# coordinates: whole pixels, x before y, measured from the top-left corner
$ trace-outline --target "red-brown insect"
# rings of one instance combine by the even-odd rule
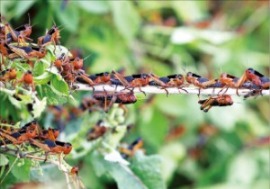
[[[70,153],[72,149],[72,145],[69,143],[62,142],[50,139],[46,139],[42,141],[41,141],[34,139],[30,139],[29,142],[33,145],[45,151],[45,158],[44,162],[46,162],[48,157],[49,153],[58,154],[62,154],[66,155]]]
[[[75,79],[77,80],[75,81],[82,83],[87,84],[93,89],[93,93],[95,91],[94,84],[95,86],[95,82],[86,74],[85,73],[83,70],[80,70],[77,75]]]
[[[250,81],[253,85],[249,88],[256,89],[261,89],[259,90],[265,89],[269,89],[270,85],[270,79],[265,76],[259,72],[255,70],[252,68],[248,68],[238,81],[236,85],[237,89],[237,95],[238,93],[238,89],[244,85],[246,83],[244,82]]]
[[[70,175],[73,181],[73,183],[75,186],[75,188],[82,189],[86,188],[85,187],[83,183],[81,181],[78,174],[79,174],[79,168],[77,166],[73,166],[75,167],[72,167],[70,171]]]
[[[28,59],[30,58],[28,54],[29,53],[32,51],[32,48],[28,46],[19,47],[19,46],[12,45],[8,45],[9,49],[14,53],[11,53],[7,56],[11,59],[18,58]]]
[[[200,90],[203,89],[210,87],[211,87],[218,81],[214,79],[212,80],[210,80],[199,75],[195,74],[191,72],[188,72],[185,79],[186,79],[187,82],[196,86],[199,87],[199,92],[198,97],[200,94]]]
[[[240,79],[236,77],[226,73],[222,73],[220,76],[219,80],[220,84],[221,82],[222,88],[219,92],[219,93],[225,88],[226,88],[224,92],[225,94],[229,88],[236,88],[237,81]]]
[[[182,88],[184,83],[184,78],[181,74],[177,74],[171,75],[164,77],[158,77],[153,74],[150,75],[153,80],[153,81],[150,82],[149,85],[159,86],[166,91],[167,97],[168,95],[168,90],[165,88],[176,87],[180,90],[181,89],[187,93],[187,91],[186,90]]]
[[[89,76],[89,77],[95,84],[96,85],[101,84],[105,84],[109,83],[111,79],[111,75],[107,72],[101,72],[103,73],[94,74]]]
[[[30,139],[30,143],[42,149],[46,152],[60,154],[62,153],[65,154],[65,155],[70,153],[72,149],[72,145],[70,143],[66,143],[58,141],[55,141],[47,139],[42,142],[38,141],[34,139]]]
[[[140,88],[149,85],[150,80],[151,76],[149,74],[145,74],[145,73],[128,76],[125,77],[118,73],[114,71],[112,71],[112,73],[116,79],[111,79],[111,83],[117,85],[122,85],[126,88],[123,89],[128,89],[133,91],[134,89],[134,88],[138,87],[140,92],[144,93],[145,96],[147,94]]]
[[[11,142],[11,143],[15,145],[17,144],[21,144],[34,138],[38,136],[38,130],[37,125],[28,125],[17,131],[11,133],[7,132],[4,130],[0,130],[0,136],[8,141],[3,141],[3,144],[7,144]]]
[[[102,125],[102,121],[99,121],[94,127],[90,129],[87,135],[87,140],[92,141],[92,140],[96,140],[97,138],[101,137],[107,132],[108,128]]]
[[[214,106],[229,106],[233,104],[233,101],[230,95],[218,95],[220,96],[212,97],[211,97],[207,99],[203,100],[199,100],[198,103],[201,104],[201,105],[200,109],[204,111],[204,112],[208,112],[210,108],[212,108]]]
[[[15,68],[11,68],[6,70],[5,70],[0,73],[0,81],[4,81],[4,82],[8,81],[12,81],[12,80],[16,79],[17,75],[17,72]]]
[[[55,140],[59,135],[59,131],[58,129],[54,129],[50,128],[47,130],[43,130],[40,136],[40,138],[44,139],[48,139]]]
[[[167,142],[170,141],[180,138],[185,132],[186,130],[184,126],[183,125],[179,125],[177,126],[173,126],[175,127],[171,128],[165,139]]]
[[[138,150],[142,150],[143,146],[143,140],[140,138],[137,139],[133,142],[126,148],[127,147],[119,147],[119,151],[123,156],[125,158],[134,156],[135,154]]]
[[[30,23],[30,16],[29,19],[29,23],[17,28],[15,30],[11,27],[9,23],[6,23],[4,27],[5,27],[5,31],[4,36],[5,34],[5,40],[8,42],[6,43],[14,42],[18,42],[18,45],[23,44],[23,45],[26,44],[26,40],[32,41],[33,40],[29,38],[32,32],[32,27]]]
[[[100,73],[92,75],[89,76],[84,73],[85,72],[81,70],[78,72],[78,76],[76,78],[77,81],[81,83],[87,84],[91,87],[92,87],[94,93],[95,88],[94,87],[94,86],[100,84],[105,84],[110,82],[111,78],[110,79],[110,74],[107,72]]]
[[[9,53],[8,56],[10,59],[19,58],[23,58],[29,60],[34,58],[38,58],[39,59],[45,57],[45,56],[47,52],[46,48],[44,47],[39,48],[30,46],[22,46],[8,45],[8,47],[12,53]]]
[[[104,110],[107,111],[108,111],[113,104],[114,103],[120,104],[123,109],[126,110],[122,105],[135,103],[137,100],[136,96],[134,95],[133,91],[129,91],[131,92],[119,92],[115,93],[99,92],[94,93],[94,95],[93,97],[104,105]]]
[[[45,47],[42,47],[38,49],[33,49],[32,51],[28,53],[28,57],[31,58],[38,58],[39,59],[45,57],[45,56],[47,52],[47,51]]]
[[[83,99],[79,107],[82,111],[84,111],[88,110],[90,112],[94,110],[98,110],[102,108],[103,108],[100,102],[101,101],[99,101],[96,99],[92,97],[87,97],[83,98]]]
[[[33,76],[31,71],[29,69],[23,76],[21,80],[18,82],[21,82],[25,84],[26,86],[30,86],[33,90],[35,89]]]
[[[44,35],[46,36],[42,36],[38,38],[38,45],[41,46],[46,46],[52,43],[53,44],[55,48],[54,51],[56,50],[56,45],[60,44],[60,40],[61,36],[60,35],[60,31],[56,25],[53,25],[51,29]]]
[[[71,63],[73,67],[73,68],[75,71],[79,70],[83,68],[83,62],[84,60],[78,57],[75,58],[75,59],[71,61]]]

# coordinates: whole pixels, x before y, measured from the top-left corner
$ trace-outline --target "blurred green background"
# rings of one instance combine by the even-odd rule
[[[240,77],[246,68],[251,67],[268,76],[269,76],[269,1],[223,1],[219,0],[195,1],[83,1],[60,0],[56,1],[40,0],[24,1],[1,1],[1,14],[15,28],[27,22],[30,16],[34,41],[55,23],[61,28],[61,45],[73,50],[83,57],[89,56],[85,61],[85,69],[89,74],[125,68],[127,74],[143,72],[152,72],[161,76],[177,73],[185,74],[188,70],[210,78],[218,78],[223,71]],[[239,97],[234,97],[234,105],[226,108],[213,108],[207,114],[200,110],[197,102],[199,98],[195,95],[158,95],[152,98],[138,95],[139,102],[129,106],[128,121],[135,125],[124,141],[131,141],[140,136],[145,141],[145,150],[148,155],[157,154],[162,160],[162,168],[160,173],[166,184],[166,188],[174,189],[191,188],[210,188],[214,189],[229,188],[269,188],[269,137],[269,126],[270,116],[269,96],[261,97],[244,100]],[[115,182],[111,178],[97,177],[93,171],[93,167],[86,156],[79,159],[68,158],[69,162],[76,163],[81,162],[83,166],[80,175],[87,188],[116,188]],[[89,128],[88,121],[82,120],[75,123],[67,123],[69,128],[81,122],[81,127]],[[78,101],[85,94],[77,94]],[[44,118],[45,126],[48,119]]]

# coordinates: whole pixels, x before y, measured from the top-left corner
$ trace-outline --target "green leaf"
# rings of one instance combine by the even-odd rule
[[[59,76],[61,75],[54,75],[51,81],[51,84],[53,88],[61,93],[66,94],[64,95],[68,95],[69,91],[69,89],[68,84]]]
[[[41,98],[45,98],[46,96],[48,104],[52,105],[59,104],[57,105],[67,102],[68,97],[65,95],[59,92],[53,88],[49,85],[45,84],[46,85],[38,85],[36,88],[38,95]]]
[[[34,104],[33,102],[33,114],[34,118],[36,118],[40,117],[41,113],[46,109],[47,102],[47,98],[46,97],[41,100],[41,101],[37,99],[36,99]]]
[[[119,32],[124,36],[127,41],[131,41],[133,39],[137,32],[139,28],[140,24],[140,18],[137,11],[135,9],[130,1],[109,1],[109,3],[110,3],[113,15],[113,19],[116,26]]]
[[[117,183],[118,188],[121,189],[126,189],[128,185],[128,189],[147,189],[147,188],[141,181],[131,170],[127,165],[123,165],[123,164],[106,161],[102,155],[96,152],[94,152],[91,156],[90,161],[91,159],[91,164],[93,165],[95,172],[98,176],[104,175],[105,173],[109,173],[114,179]]]
[[[43,74],[36,77],[34,77],[34,80],[35,84],[44,84],[48,83],[51,79],[52,78],[52,74],[48,72],[44,72]]]
[[[86,11],[90,13],[103,14],[108,12],[109,11],[109,7],[108,2],[104,1],[77,1],[76,4],[78,6]]]
[[[162,177],[161,163],[161,159],[159,155],[146,156],[142,153],[136,153],[131,165],[131,168],[133,171],[141,180],[147,187],[149,189],[164,189],[166,188],[165,183]]]
[[[33,69],[33,75],[36,76],[42,75],[42,72],[43,74],[47,66],[45,66],[45,65],[41,60],[40,62],[36,62]]]
[[[185,158],[186,154],[186,150],[184,146],[178,141],[174,141],[176,142],[171,142],[163,146],[162,147],[159,152],[160,156],[162,156],[163,161],[162,162],[162,176],[166,181],[170,180],[176,170],[179,166],[179,162]]]
[[[23,15],[35,2],[35,0],[29,0],[25,1],[17,1],[15,11],[15,15],[17,18]]]
[[[130,189],[147,189],[147,188],[141,180],[132,172],[128,166],[117,163],[110,162],[106,161],[104,161],[106,168],[109,173],[115,180],[119,189],[126,189],[128,185],[128,188]]]
[[[256,180],[256,176],[258,175],[259,171],[258,166],[256,160],[253,156],[252,158],[252,153],[243,153],[238,155],[233,159],[233,160],[229,167],[228,175],[228,180],[230,183],[241,184],[245,184],[249,185],[250,184],[254,181]]]
[[[167,124],[168,126],[168,121],[164,115],[159,111],[155,109],[147,109],[139,116],[141,117],[140,122],[140,131],[142,135],[142,136],[145,140],[156,148],[160,147],[163,143],[168,129]]]
[[[0,154],[0,167],[3,166],[7,165],[9,162],[8,158],[4,155],[2,154]]]
[[[53,1],[53,5],[56,15],[61,22],[63,26],[64,25],[66,30],[68,30],[72,32],[76,32],[78,28],[79,20],[79,14],[78,10],[75,5],[77,4],[77,2],[71,1],[69,2],[69,6],[66,6],[65,9],[61,9],[61,3],[63,2],[59,2]]]
[[[25,159],[20,159],[19,161],[15,163],[16,164],[12,167],[11,171],[14,176],[20,181],[25,181],[23,182],[29,181],[30,177],[31,160]],[[11,163],[9,164],[12,164],[15,160],[16,162],[16,159]]]

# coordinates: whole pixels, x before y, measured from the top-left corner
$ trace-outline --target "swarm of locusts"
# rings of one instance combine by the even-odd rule
[[[145,94],[143,88],[149,86],[154,86],[165,91],[168,96],[168,88],[177,88],[179,92],[188,93],[185,88],[192,85],[198,88],[198,95],[200,95],[200,90],[210,88],[218,88],[219,92],[214,96],[212,96],[207,99],[197,101],[201,105],[201,109],[207,112],[212,106],[228,106],[233,104],[232,98],[226,93],[229,88],[235,88],[238,95],[238,89],[248,89],[251,91],[244,95],[245,98],[252,96],[260,95],[262,90],[269,89],[270,83],[270,79],[252,68],[245,70],[243,75],[239,77],[234,76],[226,73],[222,73],[219,78],[214,79],[210,79],[191,72],[184,75],[180,74],[174,74],[160,77],[152,73],[143,73],[130,75],[126,76],[124,71],[116,71],[106,72],[89,75],[83,70],[84,60],[78,57],[73,57],[66,53],[60,53],[56,59],[51,62],[51,66],[55,66],[61,75],[71,88],[76,89],[76,84],[84,84],[93,89],[93,97],[91,103],[103,105],[106,110],[114,103],[125,104],[135,103],[137,101],[134,92],[135,87],[141,92]],[[1,61],[0,70],[0,82],[7,87],[13,87],[21,85],[35,89],[35,83],[33,77],[32,70],[22,71],[15,69],[9,62],[18,58],[21,62],[29,64],[32,68],[36,62],[46,56],[47,52],[47,46],[54,45],[54,53],[56,48],[60,43],[60,30],[55,24],[48,30],[44,36],[38,37],[37,43],[33,43],[33,39],[31,39],[32,29],[30,22],[15,29],[12,28],[9,23],[2,21],[1,25],[0,42]],[[122,86],[125,89],[117,92],[100,91],[96,92],[95,86],[102,85]],[[17,75],[21,75],[20,79]]]
[[[148,86],[155,87],[165,91],[168,97],[170,88],[175,88],[179,90],[179,93],[188,93],[187,87],[192,86],[197,87],[199,96],[201,90],[211,88],[219,90],[217,94],[206,99],[198,101],[202,111],[207,112],[211,107],[218,106],[229,106],[233,104],[231,96],[226,93],[229,88],[236,89],[236,95],[239,89],[248,89],[249,91],[244,97],[256,96],[262,94],[262,90],[270,88],[270,79],[252,68],[246,69],[241,77],[237,77],[226,73],[222,73],[219,78],[212,79],[201,76],[195,73],[189,72],[184,75],[180,74],[174,74],[166,76],[158,76],[152,73],[142,73],[125,76],[125,70],[106,72],[88,75],[84,70],[84,59],[78,57],[74,57],[69,53],[61,52],[61,48],[59,48],[61,35],[59,27],[55,24],[42,36],[37,38],[36,42],[31,38],[32,28],[30,22],[15,29],[7,22],[2,17],[0,25],[0,50],[1,54],[0,75],[0,83],[2,88],[10,89],[14,89],[18,86],[35,91],[36,85],[33,73],[34,66],[49,53],[54,53],[56,57],[50,63],[50,68],[54,67],[66,82],[71,90],[76,90],[79,84],[83,84],[93,89],[93,96],[83,99],[78,110],[82,112],[87,110],[90,111],[98,109],[102,109],[106,111],[115,103],[122,105],[135,103],[137,101],[134,90],[135,89],[145,94],[144,88]],[[27,141],[34,146],[40,148],[46,152],[46,156],[50,153],[58,153],[69,154],[72,148],[70,143],[61,142],[56,140],[58,132],[52,129],[44,130],[36,123],[32,122],[25,125],[19,129],[11,130],[1,128],[0,133],[1,145],[6,145],[11,143],[17,146]],[[97,124],[89,133],[87,137],[89,140],[93,140],[101,136],[106,132],[106,128]],[[96,91],[95,87],[101,85],[110,85],[116,87],[120,86],[124,89],[120,91]],[[15,60],[23,64],[28,64],[31,69],[27,70],[20,70],[12,64]],[[48,47],[53,46],[53,50],[49,52]],[[57,47],[60,53],[55,53]]]

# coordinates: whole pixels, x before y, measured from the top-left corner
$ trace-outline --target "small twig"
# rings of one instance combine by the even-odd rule
[[[95,92],[96,91],[116,92],[120,92],[123,91],[124,87],[123,86],[107,85],[97,85],[93,87],[83,84],[76,84],[77,89],[75,90],[82,91],[92,91],[94,87]],[[175,88],[166,88],[169,94],[199,94],[199,88],[193,87],[186,87],[181,89]],[[145,87],[141,87],[141,90],[148,94],[166,94],[165,90],[155,86],[147,86]],[[219,95],[224,93],[222,90],[220,93],[221,88],[208,88],[206,89],[200,89],[200,94],[205,95]],[[247,94],[252,90],[248,89],[241,89],[241,87],[238,91],[240,96],[243,96]],[[226,92],[225,94],[232,95],[237,95],[236,90],[235,88],[229,88]],[[270,90],[262,90],[262,95],[270,95]],[[138,88],[134,88],[134,92],[136,93],[140,93],[142,92]],[[186,89],[187,93],[184,91]]]

